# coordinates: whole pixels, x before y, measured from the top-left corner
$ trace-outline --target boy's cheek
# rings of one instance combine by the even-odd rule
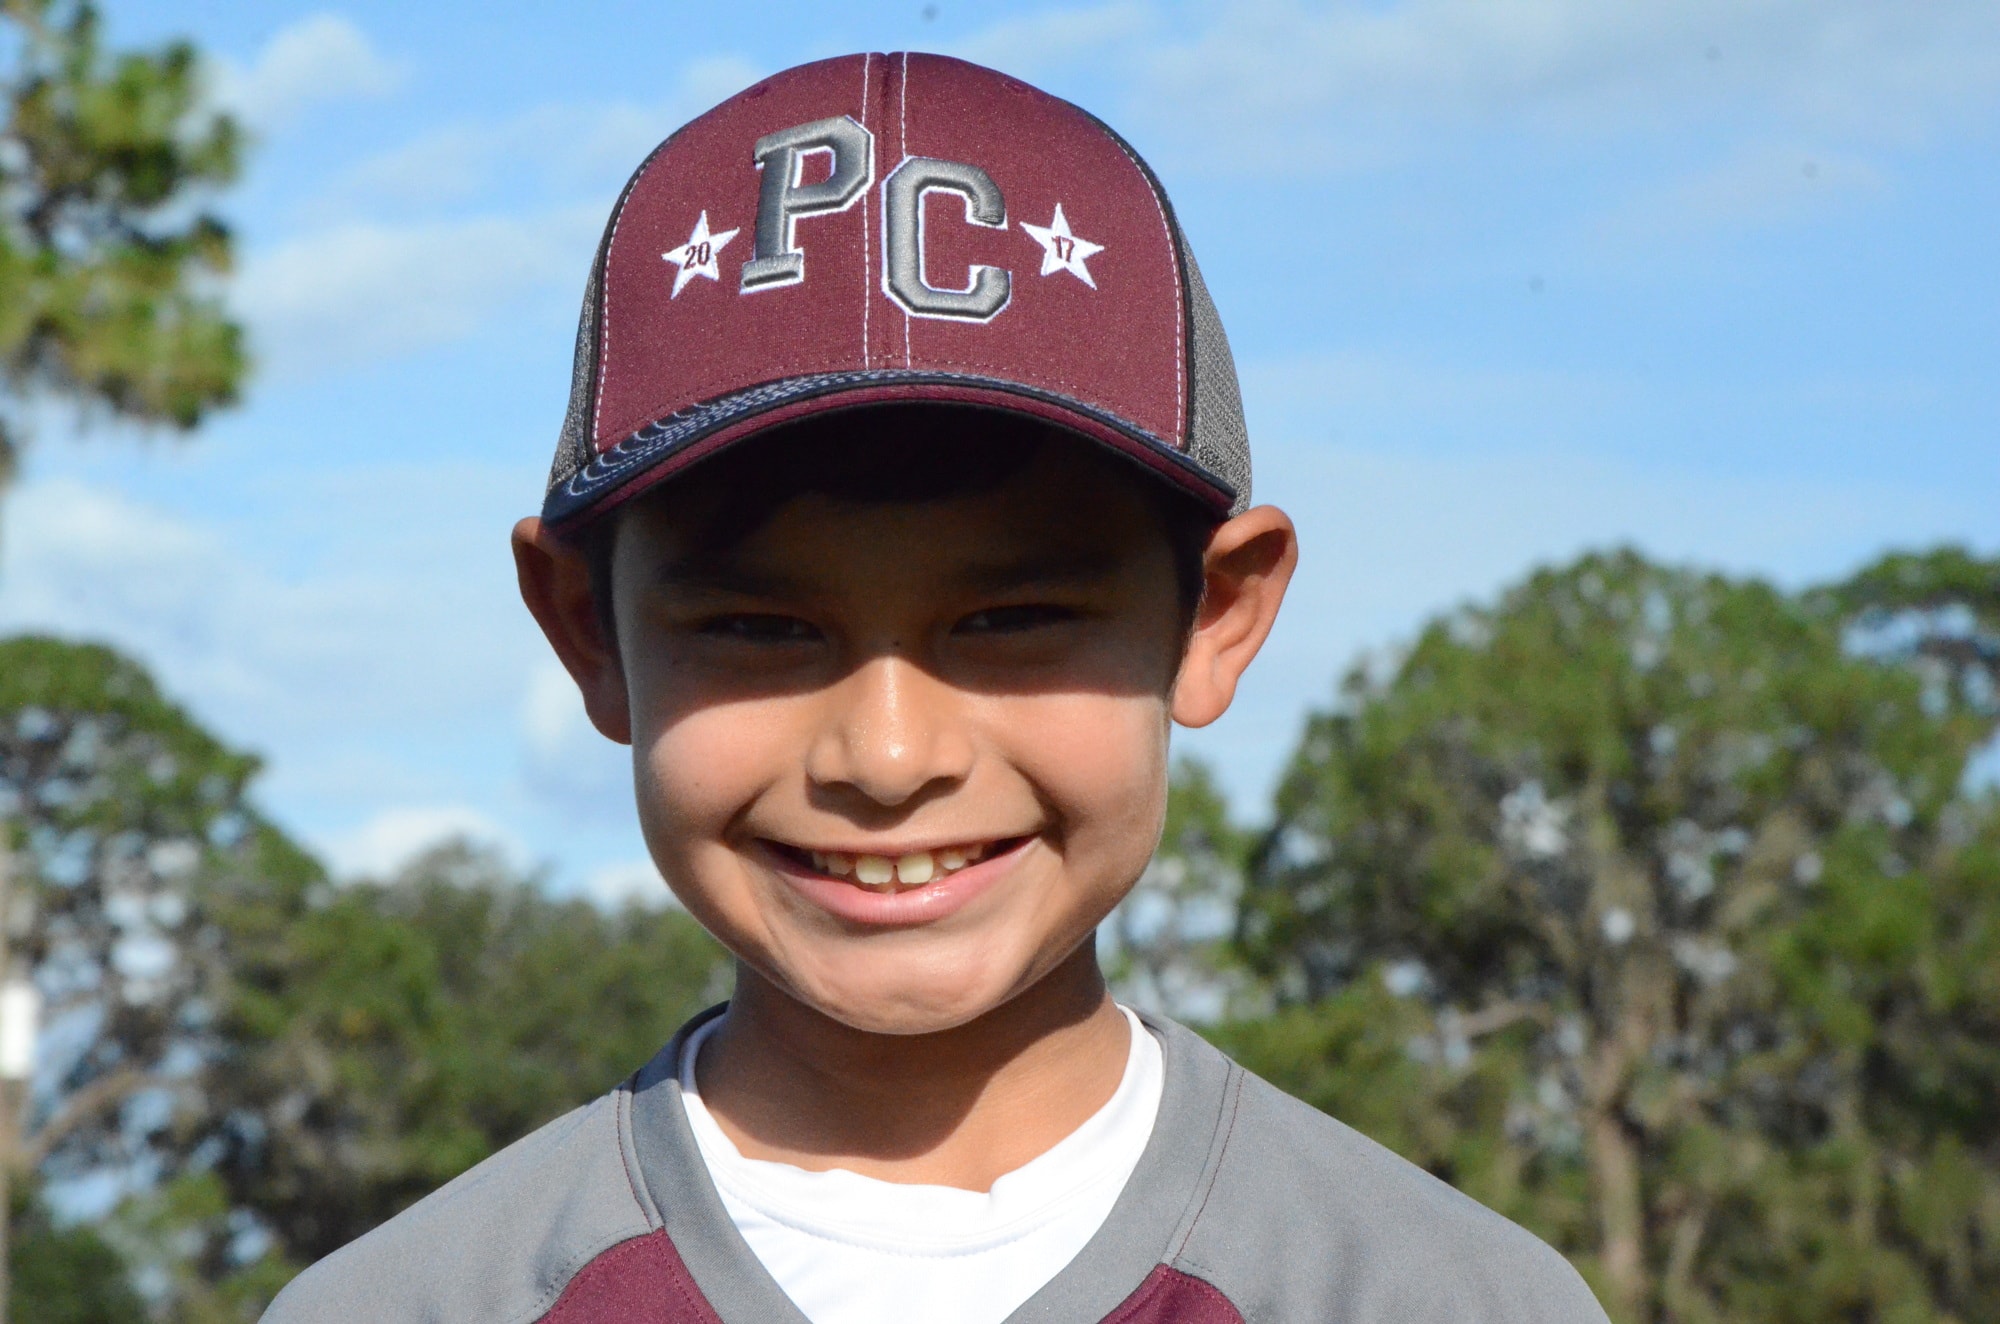
[[[1133,801],[1144,803],[1164,795],[1169,728],[1166,704],[1159,697],[1149,695],[1071,695],[1024,698],[999,714],[994,733],[1010,762],[1048,795],[1074,812],[1078,828],[1087,829],[1103,814],[1122,819],[1118,806]]]
[[[783,729],[748,705],[715,707],[683,715],[672,723],[634,731],[635,776],[640,816],[664,831],[696,838],[713,837],[751,800],[781,777],[789,742]]]
[[[1093,873],[1142,868],[1155,846],[1166,793],[1169,724],[1164,700],[1157,696],[1082,693],[983,697],[952,716],[979,752],[971,777],[960,791],[926,807],[953,825],[1011,827],[1027,804],[1039,805],[1054,845],[1075,864]],[[720,844],[744,811],[769,794],[796,805],[806,803],[804,759],[816,731],[804,710],[769,702],[720,705],[681,713],[635,730],[634,751],[639,813],[650,841],[678,858],[704,842]]]

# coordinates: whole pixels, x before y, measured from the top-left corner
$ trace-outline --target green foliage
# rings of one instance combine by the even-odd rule
[[[726,992],[721,950],[681,911],[630,909],[609,915],[581,901],[556,901],[494,857],[461,844],[439,848],[390,881],[338,887],[248,801],[257,760],[226,747],[163,696],[140,666],[104,647],[29,637],[0,640],[0,816],[18,849],[26,904],[15,909],[14,954],[36,972],[54,1015],[90,1012],[102,1029],[60,1072],[54,1099],[29,1121],[29,1162],[52,1178],[144,1164],[161,1179],[116,1210],[99,1240],[162,1292],[166,1310],[189,1324],[251,1318],[297,1268],[334,1249],[538,1125],[606,1091],[651,1056],[686,1017]],[[143,1127],[119,1106],[141,1092],[172,1103]],[[117,952],[136,939],[165,957],[137,969]]]
[[[1115,993],[1125,1003],[1198,1023],[1247,1012],[1261,1004],[1247,975],[1233,958],[1230,939],[1251,838],[1230,820],[1228,807],[1207,765],[1184,757],[1173,768],[1160,847],[1136,887],[1099,929],[1099,953]]]
[[[257,761],[225,747],[161,694],[141,668],[107,648],[32,636],[0,640],[0,826],[19,855],[9,935],[12,959],[39,975],[50,1019],[85,1017],[98,1029],[58,1070],[55,1106],[28,1118],[29,1162],[54,1176],[186,1149],[184,1129],[203,1125],[197,1062],[210,1043],[208,1029],[225,957],[212,917],[200,903],[204,887],[248,872],[263,885],[316,872],[246,801]],[[121,1121],[120,1104],[147,1089],[165,1092],[174,1105],[141,1132]]]
[[[1352,675],[1337,710],[1315,715],[1279,795],[1277,822],[1254,856],[1238,933],[1244,954],[1289,1003],[1272,1021],[1221,1031],[1254,1067],[1381,1137],[1571,1253],[1621,1320],[2000,1319],[2000,975],[2000,799],[1967,789],[1967,765],[2000,724],[2000,565],[1944,552],[1889,559],[1845,584],[1791,596],[1763,584],[1662,568],[1624,552],[1537,574],[1490,609],[1466,609],[1429,626],[1389,676]]]
[[[25,426],[21,405],[40,396],[136,421],[191,428],[211,409],[234,401],[247,367],[241,330],[227,315],[217,284],[231,264],[231,235],[221,221],[198,207],[203,196],[236,177],[242,137],[231,119],[203,109],[197,55],[185,41],[150,52],[106,53],[95,7],[75,0],[3,0],[0,29],[12,65],[0,77],[7,119],[0,127],[0,365],[15,406],[0,414],[0,484],[4,484]]]
[[[130,1285],[124,1261],[96,1230],[87,1226],[59,1227],[51,1221],[45,1208],[23,1187],[12,1192],[8,1319],[34,1324],[131,1324],[146,1317],[145,1304]]]
[[[1312,717],[1265,834],[1240,831],[1205,768],[1177,765],[1159,859],[1105,934],[1120,994],[1198,1019],[1247,1064],[1535,1229],[1575,1259],[1621,1321],[2000,1319],[2000,794],[1968,776],[2000,722],[2000,565],[1949,550],[1888,558],[1847,582],[1797,593],[1607,554],[1535,575],[1496,604],[1436,621],[1389,671],[1350,676],[1338,708]],[[23,858],[28,907],[16,935],[59,1007],[98,1006],[104,1030],[72,1064],[29,1138],[51,1174],[147,1160],[162,1177],[90,1234],[21,1221],[49,1277],[20,1285],[61,1302],[27,1318],[105,1318],[132,1268],[189,1324],[249,1318],[297,1267],[343,1244],[533,1127],[611,1087],[727,981],[721,953],[684,914],[560,902],[475,847],[445,845],[391,880],[337,887],[248,802],[256,761],[219,743],[110,650],[28,637],[0,642],[0,811]],[[135,1089],[164,1091],[175,1107],[138,1135],[112,1105]],[[167,944],[173,959],[149,972],[121,966],[114,949],[136,935]]]
[[[723,994],[726,968],[719,948],[681,911],[631,908],[610,916],[583,901],[553,901],[490,855],[456,843],[422,857],[391,882],[315,891],[299,907],[249,914],[232,935],[236,974],[226,1031],[234,1047],[223,1094],[230,1106],[261,1118],[261,1129],[221,1168],[241,1202],[257,1209],[290,1255],[303,1264],[335,1249],[536,1126],[603,1093],[653,1055],[686,1017]]]
[[[49,1064],[56,1090],[25,1121],[25,1166],[51,1179],[144,1166],[158,1172],[162,1188],[123,1213],[116,1234],[91,1246],[145,1250],[133,1261],[190,1303],[242,1270],[228,1260],[234,1232],[229,1209],[204,1208],[194,1197],[216,1189],[200,1158],[234,1134],[241,1121],[222,1108],[212,1083],[224,1046],[216,1030],[231,957],[217,903],[252,894],[301,896],[321,876],[317,866],[260,815],[247,799],[258,761],[225,746],[161,693],[142,667],[107,648],[29,635],[0,640],[0,825],[17,860],[8,931],[12,962],[33,972],[46,997],[48,1018],[96,1027],[70,1056]],[[135,1238],[142,1214],[157,1224],[171,1213],[174,1233]],[[167,1106],[130,1112],[125,1105],[143,1094]]]
[[[103,1243],[114,1251],[132,1280],[141,1283],[159,1306],[150,1315],[180,1324],[244,1324],[257,1318],[298,1268],[279,1253],[236,1254],[237,1233],[254,1226],[247,1210],[232,1205],[224,1182],[211,1170],[189,1170],[124,1200],[98,1229]]]

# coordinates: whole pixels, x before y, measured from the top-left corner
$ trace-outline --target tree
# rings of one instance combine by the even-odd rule
[[[0,34],[11,68],[0,79],[7,119],[0,127],[0,374],[0,488],[12,472],[34,403],[48,400],[126,420],[190,429],[213,408],[234,402],[247,367],[241,329],[227,316],[217,284],[232,262],[228,227],[199,205],[208,194],[236,177],[242,136],[230,117],[203,108],[196,51],[183,41],[156,51],[108,53],[102,49],[98,11],[76,0],[0,0]]]
[[[145,1316],[145,1304],[128,1282],[122,1258],[95,1230],[87,1226],[60,1228],[52,1224],[45,1209],[25,1186],[15,1188],[12,1220],[19,1235],[13,1250],[14,1268],[10,1281],[9,1317],[38,1324],[128,1324]]]
[[[444,844],[389,881],[340,886],[257,810],[249,795],[258,760],[227,747],[164,697],[140,666],[103,647],[30,636],[0,641],[0,803],[22,865],[12,917],[16,954],[35,975],[73,1050],[47,1067],[16,1164],[53,1180],[112,1171],[135,1189],[89,1246],[118,1253],[176,1318],[193,1324],[252,1316],[299,1267],[347,1242],[532,1128],[606,1091],[652,1056],[686,1017],[726,992],[728,968],[720,950],[684,912],[631,908],[615,913],[545,896],[540,881],[465,843]]]
[[[51,1038],[68,1044],[66,1055],[43,1066],[39,1090],[20,1119],[15,1152],[0,1155],[0,1165],[55,1180],[109,1172],[138,1183],[170,1183],[199,1167],[204,1141],[229,1123],[213,1109],[208,1082],[223,1046],[216,1030],[228,953],[208,897],[250,888],[300,891],[320,875],[318,868],[257,812],[247,798],[258,761],[224,746],[163,696],[140,667],[106,648],[34,636],[0,640],[0,825],[11,839],[0,843],[17,860],[6,934],[17,966],[32,976],[47,1000]]]
[[[1242,948],[1287,1004],[1274,1018],[1221,1032],[1252,1064],[1330,1111],[1348,1117],[1571,1252],[1619,1320],[2000,1319],[2000,958],[2000,797],[1966,775],[2000,723],[2000,564],[1949,551],[1890,558],[1846,583],[1791,596],[1762,583],[1659,567],[1627,551],[1536,574],[1491,608],[1468,608],[1431,624],[1388,676],[1350,675],[1338,708],[1312,717],[1251,870],[1239,931]]]
[[[610,915],[581,900],[557,901],[494,855],[459,841],[419,857],[393,880],[246,903],[229,919],[234,966],[226,1030],[232,1048],[219,1090],[230,1110],[259,1120],[219,1165],[237,1203],[256,1210],[287,1256],[301,1265],[329,1253],[540,1124],[609,1090],[653,1055],[691,1014],[726,995],[728,968],[721,951],[683,911],[630,907]]]
[[[0,381],[0,492],[11,482],[34,408],[51,404],[128,421],[192,428],[210,409],[234,401],[247,366],[241,331],[223,309],[217,283],[231,263],[228,228],[200,206],[205,194],[235,177],[241,138],[232,120],[201,107],[196,53],[182,41],[155,52],[106,53],[96,9],[78,0],[0,0],[0,97],[6,112],[0,127]],[[22,1124],[11,1084],[0,1081],[0,1318],[7,1310],[7,1184]],[[8,838],[16,831],[0,805],[0,911],[4,911]],[[8,922],[0,922],[0,982],[9,974]]]
[[[1230,820],[1228,806],[1209,768],[1198,760],[1182,758],[1173,768],[1160,847],[1135,887],[1099,928],[1099,951],[1110,983],[1120,1002],[1198,1024],[1251,1013],[1263,1006],[1254,982],[1233,955],[1231,941],[1250,837]]]

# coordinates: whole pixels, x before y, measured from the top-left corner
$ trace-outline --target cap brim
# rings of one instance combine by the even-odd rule
[[[974,376],[899,369],[883,369],[799,377],[769,383],[685,409],[641,428],[548,491],[542,520],[560,531],[577,528],[713,454],[761,432],[812,414],[889,403],[925,402],[965,404],[1000,410],[1054,424],[1107,446],[1225,517],[1235,502],[1236,491],[1174,447],[1128,421],[1066,397],[1008,382]]]

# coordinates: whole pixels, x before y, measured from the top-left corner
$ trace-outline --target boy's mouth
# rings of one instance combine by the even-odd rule
[[[795,864],[825,876],[848,882],[872,891],[889,893],[927,886],[995,854],[1005,853],[1024,838],[1008,838],[891,855],[817,850],[770,842],[769,846]]]

